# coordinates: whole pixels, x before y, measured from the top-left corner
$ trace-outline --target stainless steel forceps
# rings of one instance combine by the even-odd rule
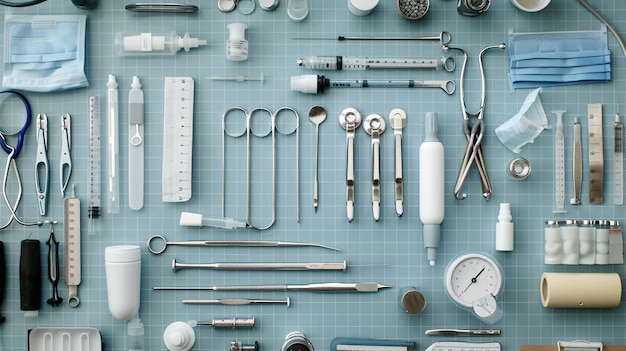
[[[72,163],[70,151],[71,149],[71,116],[67,113],[61,117],[62,141],[62,147],[61,152],[59,173],[60,175],[60,181],[61,193],[62,197],[65,197],[65,191],[69,182],[71,176],[72,168]]]
[[[37,132],[36,136],[37,142],[37,151],[35,167],[35,180],[38,202],[39,212],[41,216],[45,216],[47,212],[47,203],[50,171],[49,173],[49,165],[47,152],[48,148],[48,133],[47,124],[48,122],[46,114],[38,114],[36,122]]]
[[[294,133],[296,137],[295,144],[295,159],[296,213],[297,221],[299,222],[299,123],[299,115],[293,108],[287,107],[282,107],[273,112],[266,108],[256,108],[248,112],[241,107],[231,107],[224,112],[222,119],[222,126],[223,130],[222,141],[222,216],[225,217],[225,192],[226,166],[225,135],[236,138],[246,135],[246,223],[248,227],[261,230],[269,229],[274,224],[276,215],[276,132],[283,135],[290,135]],[[251,135],[261,138],[271,135],[272,151],[271,157],[272,171],[271,219],[268,224],[261,226],[252,225],[251,186],[252,182],[251,161]],[[231,113],[238,111],[242,113],[245,117],[245,128],[239,132],[233,131],[228,128],[226,120]],[[291,112],[294,116],[293,130],[283,130],[288,127],[281,127],[281,123],[277,123],[278,116],[285,112]],[[264,130],[258,130],[263,123],[253,123],[253,117],[257,115],[267,115],[269,118],[269,127]]]
[[[461,194],[461,190],[473,163],[476,163],[480,176],[483,194],[483,197],[488,201],[492,192],[491,186],[482,149],[482,142],[484,135],[484,114],[486,103],[486,86],[483,62],[483,55],[485,51],[495,48],[503,49],[507,46],[503,43],[501,44],[488,46],[482,49],[479,54],[479,65],[481,76],[481,92],[482,94],[480,107],[478,113],[474,114],[470,114],[465,103],[464,84],[464,77],[468,59],[468,55],[463,49],[444,46],[444,51],[455,50],[461,51],[464,56],[464,62],[462,68],[460,80],[460,98],[463,115],[463,128],[467,141],[466,147],[454,190],[454,195],[457,200],[462,200],[468,197],[466,193]],[[470,127],[470,120],[471,116],[476,118],[474,125]]]

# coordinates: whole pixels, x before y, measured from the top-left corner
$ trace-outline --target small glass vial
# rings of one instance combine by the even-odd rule
[[[248,42],[245,38],[245,30],[248,28],[246,24],[242,23],[232,23],[227,26],[229,30],[229,38],[226,43],[226,56],[228,60],[233,61],[244,61],[248,59]]]
[[[561,229],[558,221],[546,221],[545,224],[546,225],[544,234],[545,236],[545,244],[544,248],[545,252],[544,261],[545,264],[550,265],[560,264],[562,259],[562,248],[563,250]]]
[[[562,264],[569,265],[578,265],[579,261],[579,231],[578,222],[575,220],[566,220],[563,226],[561,226],[562,242],[563,247],[562,252]]]
[[[595,253],[595,264],[601,265],[605,265],[609,263],[609,248],[610,250],[609,241],[609,227],[610,221],[606,220],[600,220],[597,224],[596,232]]]
[[[589,220],[584,220],[580,222],[579,233],[579,264],[589,265],[593,265],[595,262],[595,251],[596,253],[595,244],[596,230],[595,226],[597,221]]]

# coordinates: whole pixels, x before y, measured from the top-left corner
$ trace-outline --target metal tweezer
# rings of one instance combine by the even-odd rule
[[[426,335],[437,336],[487,336],[500,335],[501,331],[497,329],[491,330],[478,330],[456,329],[432,329],[425,332]]]
[[[198,6],[186,4],[174,3],[137,3],[133,4],[129,4],[125,6],[125,9],[130,11],[137,12],[156,12],[179,13],[191,13],[196,12],[199,10]]]

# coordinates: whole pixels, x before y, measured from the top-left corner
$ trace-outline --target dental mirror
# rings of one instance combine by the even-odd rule
[[[309,114],[309,118],[312,123],[316,125],[315,160],[315,166],[314,189],[314,209],[317,213],[318,201],[318,160],[319,138],[319,125],[324,122],[327,116],[326,110],[320,106],[315,106],[310,109]]]

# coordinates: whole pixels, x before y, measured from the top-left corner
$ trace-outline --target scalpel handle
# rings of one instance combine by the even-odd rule
[[[402,133],[395,133],[395,189],[396,211],[398,216],[402,216],[403,212],[403,174],[402,151]]]
[[[347,159],[346,182],[346,194],[347,216],[349,222],[352,222],[354,215],[354,135],[348,134],[347,139]]]

